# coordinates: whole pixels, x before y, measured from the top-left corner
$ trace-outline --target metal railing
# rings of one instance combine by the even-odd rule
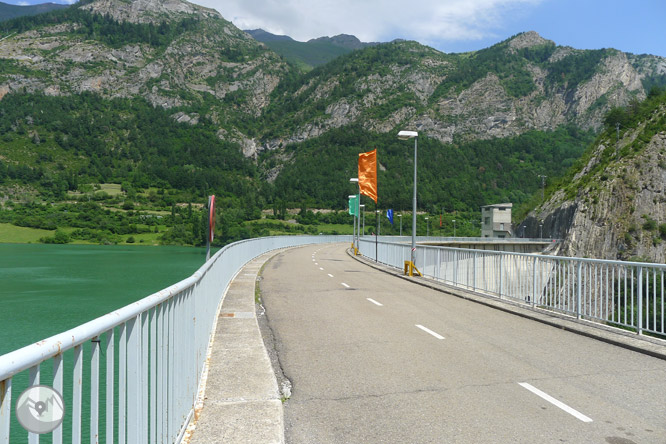
[[[74,443],[85,441],[127,444],[180,442],[192,416],[217,311],[227,287],[238,271],[250,260],[270,250],[313,243],[351,242],[351,236],[283,236],[242,241],[227,246],[219,251],[191,277],[132,304],[70,330],[0,357],[0,444],[10,443],[10,437],[38,444],[40,435],[23,431],[13,416],[12,402],[13,386],[49,385],[65,396],[66,421],[51,433],[52,443],[59,444],[65,439]],[[71,367],[64,364],[71,359]]]
[[[503,299],[507,299],[605,324],[635,330],[639,335],[646,332],[662,336],[666,335],[666,327],[664,323],[665,306],[664,276],[666,265],[658,264],[588,259],[481,250],[475,250],[417,245],[416,267],[425,276],[455,287]],[[410,260],[411,245],[390,240],[385,238],[375,244],[374,240],[362,238],[360,242],[360,253],[370,259],[402,270],[405,261]]]

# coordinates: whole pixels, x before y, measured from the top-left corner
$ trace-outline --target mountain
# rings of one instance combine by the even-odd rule
[[[264,43],[278,41],[287,41],[291,42],[296,41],[289,36],[283,35],[276,35],[266,31],[262,29],[255,29],[253,30],[243,30],[249,35],[256,40]]]
[[[484,50],[466,54],[446,54],[414,42],[397,42],[384,44],[348,54],[312,71],[295,82],[282,83],[272,104],[278,115],[284,116],[267,135],[264,147],[269,149],[278,144],[298,142],[348,124],[358,123],[369,131],[384,132],[393,131],[399,126],[417,129],[445,143],[450,143],[459,138],[468,140],[515,136],[530,130],[552,130],[562,125],[572,124],[580,128],[598,130],[604,115],[612,106],[628,104],[631,99],[643,99],[652,85],[666,82],[666,59],[654,56],[637,56],[612,49],[589,51],[557,46],[532,31],[514,37]],[[296,101],[300,109],[296,119],[288,111]]]
[[[327,42],[337,46],[352,50],[356,50],[363,49],[370,46],[375,46],[381,43],[373,42],[369,43],[365,42],[361,42],[358,38],[352,35],[344,34],[340,34],[332,37],[325,36],[314,39],[309,40],[308,43],[323,42]]]
[[[536,237],[538,223],[543,223],[544,236],[564,239],[560,250],[563,255],[625,260],[631,259],[661,263],[666,262],[666,142],[666,93],[655,89],[643,103],[633,102],[628,108],[616,108],[607,116],[604,130],[569,175],[551,187],[550,196],[522,223],[526,228],[526,236]]]
[[[59,96],[92,92],[108,99],[140,97],[152,104],[171,111],[176,120],[193,124],[205,118],[213,121],[222,137],[241,142],[254,134],[246,126],[262,114],[270,99],[270,94],[284,76],[292,69],[277,55],[225,20],[215,11],[180,0],[97,0],[77,3],[76,7],[28,19],[22,18],[2,23],[0,34],[7,36],[0,43],[0,57],[3,61],[0,71],[0,97],[11,92],[42,92],[48,95]]]
[[[666,60],[652,55],[637,56],[611,49],[588,51],[559,46],[533,32],[520,34],[481,51],[450,55],[411,41],[394,41],[348,52],[355,39],[343,35],[303,44],[329,45],[346,53],[303,74],[278,54],[228,22],[215,11],[180,0],[85,0],[65,10],[0,22],[0,189],[14,201],[25,195],[62,199],[63,193],[99,182],[125,183],[128,188],[147,190],[153,185],[198,199],[209,191],[225,197],[225,205],[245,215],[283,201],[302,206],[344,207],[359,152],[380,148],[381,207],[410,208],[412,147],[394,137],[399,129],[419,130],[419,204],[430,211],[475,210],[481,205],[497,202],[526,203],[539,188],[538,174],[556,177],[565,173],[604,126],[604,118],[611,109],[645,99],[652,87],[666,84]]]
[[[0,22],[23,16],[29,16],[69,7],[68,6],[54,3],[43,3],[41,4],[24,6],[12,5],[0,2]]]
[[[362,49],[371,46],[377,45],[379,43],[364,43],[354,36],[343,34],[332,37],[322,37],[304,42],[297,41],[288,36],[280,35],[275,35],[261,29],[244,31],[255,39],[263,43],[277,53],[281,55],[304,71],[308,71],[317,66],[323,65],[340,56],[348,53],[352,51]]]

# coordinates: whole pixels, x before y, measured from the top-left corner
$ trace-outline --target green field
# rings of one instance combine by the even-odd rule
[[[5,223],[0,223],[0,243],[37,243],[41,237],[52,236],[56,230],[47,230],[17,226]]]

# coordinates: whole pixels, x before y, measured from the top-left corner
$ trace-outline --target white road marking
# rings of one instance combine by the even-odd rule
[[[351,287],[347,284],[343,282],[342,285],[347,288],[349,288]]]
[[[325,268],[319,267],[319,268],[322,272],[324,269]]]
[[[563,403],[547,394],[527,383],[519,383],[519,385],[535,394],[545,400],[575,417],[580,420],[584,422],[590,422],[594,421],[590,418]]]
[[[416,324],[415,326],[420,329],[430,334],[436,338],[439,339],[445,339],[444,337],[433,331],[421,325]]]
[[[369,301],[374,304],[378,306],[382,306],[384,305],[380,303],[371,298],[365,298]]]
[[[335,277],[333,275],[329,273],[328,276],[332,278]]]

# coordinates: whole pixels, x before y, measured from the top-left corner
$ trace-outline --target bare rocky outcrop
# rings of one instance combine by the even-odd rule
[[[162,21],[172,21],[181,19],[188,16],[215,17],[222,17],[217,11],[207,8],[182,0],[98,0],[82,7],[98,14],[110,16],[119,21],[126,21],[134,23],[154,23],[158,24]]]
[[[661,263],[666,262],[666,240],[662,231],[666,220],[666,130],[657,133],[636,153],[636,141],[644,137],[645,123],[636,130],[630,131],[617,143],[612,139],[602,140],[595,149],[589,161],[574,177],[571,184],[558,191],[519,226],[526,226],[526,236],[536,236],[539,223],[543,223],[544,236],[564,239],[559,253],[566,256],[590,257],[615,260],[638,259]],[[662,108],[651,119],[665,119],[666,108]]]
[[[554,44],[554,42],[543,38],[537,32],[533,31],[529,31],[524,33],[520,34],[514,38],[509,42],[509,48],[514,51],[525,48],[529,48],[542,45],[550,44]]]

